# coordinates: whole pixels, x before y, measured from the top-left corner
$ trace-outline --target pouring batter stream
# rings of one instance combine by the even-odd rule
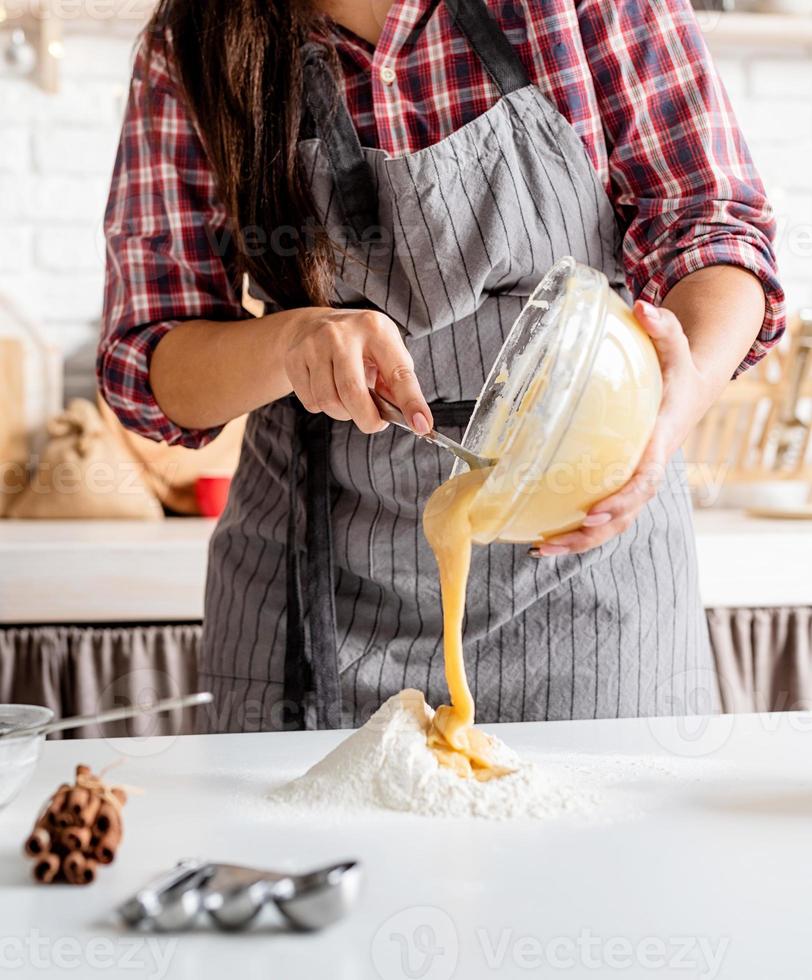
[[[475,535],[473,501],[492,469],[481,469],[463,473],[443,484],[432,494],[426,506],[423,519],[424,531],[439,566],[444,622],[443,640],[446,676],[451,704],[441,706],[436,712],[428,738],[429,745],[441,764],[453,768],[461,777],[485,780],[505,775],[511,771],[494,763],[490,736],[473,728],[476,707],[468,685],[465,669],[462,636],[466,591],[470,566],[472,542]]]

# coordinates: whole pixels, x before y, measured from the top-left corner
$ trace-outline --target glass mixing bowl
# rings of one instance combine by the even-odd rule
[[[45,737],[37,735],[16,738],[0,739],[0,811],[9,804],[21,791],[27,783],[34,771]],[[53,717],[53,712],[48,708],[42,706],[15,704],[1,704],[0,709],[0,732],[12,731],[16,728],[47,724]]]
[[[498,462],[474,499],[471,511],[474,539],[482,545],[493,541],[532,542],[579,527],[590,508],[625,484],[634,471],[650,438],[662,398],[662,378],[655,348],[624,301],[611,290],[606,276],[567,257],[556,264],[536,289],[511,330],[480,397],[463,440],[464,447]],[[455,473],[465,469],[458,461]]]

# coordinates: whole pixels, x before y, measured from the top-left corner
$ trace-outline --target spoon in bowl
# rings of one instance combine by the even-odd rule
[[[398,407],[390,402],[373,389],[369,389],[373,401],[382,419],[399,427],[409,432],[414,436],[445,449],[452,453],[468,465],[471,470],[489,468],[495,465],[496,460],[481,456],[466,449],[460,444],[434,429],[425,435],[418,435],[408,423]]]
[[[74,716],[37,725],[0,729],[0,740],[14,738],[28,738],[47,735],[59,731],[95,724],[100,724],[156,714],[172,710],[191,707],[211,703],[213,696],[208,691],[194,694],[124,707],[89,715]]]

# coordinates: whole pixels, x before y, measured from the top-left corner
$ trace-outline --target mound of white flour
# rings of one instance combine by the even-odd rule
[[[543,768],[521,760],[502,743],[496,740],[496,762],[518,770],[510,775],[484,782],[462,778],[440,764],[427,746],[426,735],[434,713],[419,691],[406,690],[388,700],[369,721],[300,778],[274,791],[270,799],[279,806],[310,814],[386,809],[440,817],[474,817],[494,819],[527,818],[548,818],[565,815],[595,817],[607,812],[599,781],[593,769],[547,759]]]

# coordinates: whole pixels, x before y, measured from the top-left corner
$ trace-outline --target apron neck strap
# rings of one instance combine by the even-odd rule
[[[466,38],[503,97],[531,84],[529,76],[515,49],[493,17],[484,0],[444,0],[453,24]]]
[[[354,125],[326,59],[326,52],[320,44],[309,43],[304,47],[303,86],[309,126],[322,141],[328,156],[334,179],[335,192],[346,221],[358,239],[362,240],[377,223],[377,202],[371,189],[374,185],[373,177]]]
[[[361,145],[355,126],[325,57],[325,50],[319,43],[311,42],[304,46],[303,84],[307,113],[305,132],[312,132],[323,141],[333,174],[335,191],[346,222],[358,241],[362,241],[378,223],[378,209],[372,172]],[[453,25],[463,34],[503,97],[529,85],[530,79],[516,51],[489,11],[485,0],[444,0]]]

